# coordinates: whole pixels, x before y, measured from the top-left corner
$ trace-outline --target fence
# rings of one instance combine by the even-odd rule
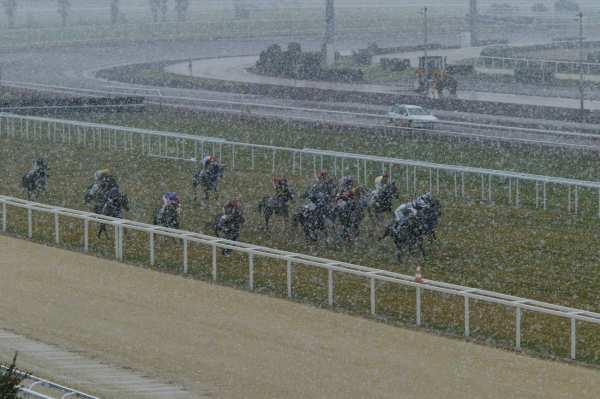
[[[246,255],[248,260],[247,283],[249,289],[254,291],[254,269],[255,259],[262,257],[280,260],[286,262],[287,296],[292,297],[294,267],[300,265],[327,270],[327,289],[328,305],[333,306],[335,297],[334,272],[365,278],[369,283],[370,299],[370,315],[376,315],[377,293],[377,284],[385,282],[415,289],[415,325],[422,325],[422,292],[427,291],[441,293],[464,298],[464,337],[470,337],[470,302],[474,300],[509,307],[515,310],[515,349],[521,350],[522,334],[521,322],[525,311],[555,316],[570,320],[570,357],[575,360],[577,352],[577,322],[587,322],[600,325],[600,314],[579,309],[571,308],[479,289],[430,280],[417,283],[413,276],[332,260],[222,239],[198,233],[172,229],[126,220],[113,218],[82,211],[57,207],[28,201],[6,196],[0,196],[2,212],[2,232],[7,232],[10,207],[27,210],[27,237],[33,238],[33,217],[35,212],[53,215],[54,241],[58,246],[61,242],[61,218],[77,219],[83,223],[83,252],[89,252],[89,223],[98,223],[113,227],[114,231],[114,258],[119,261],[125,261],[124,248],[127,239],[125,232],[129,230],[147,234],[147,246],[150,265],[154,266],[156,259],[156,239],[160,236],[173,238],[182,242],[182,259],[181,270],[184,275],[189,272],[189,243],[195,243],[209,247],[211,251],[210,262],[213,281],[217,281],[218,260],[217,249],[228,249]],[[65,228],[72,227],[72,223],[67,223]]]
[[[98,399],[97,397],[89,395],[74,389],[66,387],[56,383],[37,377],[25,373],[19,370],[15,370],[17,374],[25,378],[19,388],[18,398],[25,398],[48,399],[53,399],[57,397],[63,398]],[[7,367],[0,365],[0,373],[8,371]],[[43,389],[45,393],[39,392],[36,390],[40,388]],[[50,396],[51,391],[54,395]]]
[[[494,201],[500,196],[506,196],[509,205],[519,207],[527,205],[547,210],[550,206],[551,196],[554,192],[555,203],[559,204],[566,199],[568,212],[577,214],[582,211],[580,197],[587,192],[589,199],[597,196],[597,200],[588,201],[586,210],[600,216],[600,182],[573,179],[427,162],[313,149],[302,149],[234,142],[218,138],[101,124],[0,113],[0,137],[16,138],[30,140],[46,140],[51,143],[76,145],[110,151],[136,151],[148,156],[176,160],[198,161],[206,154],[215,154],[232,169],[241,168],[254,170],[261,166],[273,174],[287,174],[303,176],[315,176],[320,169],[328,168],[336,176],[354,174],[359,183],[368,184],[371,177],[386,172],[398,183],[401,189],[412,195],[422,190],[438,193],[445,187],[449,194],[459,198],[474,196],[484,201]],[[530,193],[529,197],[522,194],[527,188]],[[550,190],[556,186],[566,191]],[[442,179],[448,184],[439,184]],[[566,198],[559,196],[566,193]]]
[[[573,61],[557,60],[522,58],[500,57],[482,56],[475,60],[475,65],[487,68],[512,69],[523,64],[527,66],[532,65],[538,65],[542,68],[546,65],[551,65],[552,70],[556,73],[568,73],[575,74],[579,73],[579,62]],[[600,63],[592,63],[586,62],[582,64],[584,72],[584,74],[600,74]]]

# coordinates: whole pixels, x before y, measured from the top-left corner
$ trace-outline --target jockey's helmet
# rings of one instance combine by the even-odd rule
[[[379,186],[379,185],[383,184],[383,183],[385,176],[378,176],[375,180],[375,185]]]
[[[322,180],[328,178],[328,174],[327,170],[323,169],[319,172],[318,178]]]
[[[108,169],[105,169],[101,170],[97,170],[95,173],[95,179],[98,180],[110,174],[110,170]]]

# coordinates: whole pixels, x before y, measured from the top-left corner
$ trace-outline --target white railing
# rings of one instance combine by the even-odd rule
[[[334,305],[335,292],[334,285],[334,272],[365,278],[369,282],[370,294],[370,315],[376,315],[377,303],[377,283],[391,283],[406,287],[414,288],[416,293],[415,324],[422,325],[422,314],[421,303],[423,291],[441,293],[464,298],[464,336],[470,336],[470,301],[474,300],[513,308],[515,312],[515,349],[521,350],[522,334],[521,324],[524,311],[555,316],[570,320],[570,358],[576,359],[577,322],[587,322],[600,325],[600,313],[597,313],[489,291],[430,280],[425,280],[421,283],[416,282],[413,276],[327,259],[218,238],[194,232],[171,229],[128,220],[112,218],[83,211],[58,207],[0,195],[0,201],[2,212],[2,232],[7,233],[11,207],[27,210],[27,236],[32,239],[34,225],[33,220],[34,212],[53,215],[54,241],[58,246],[61,242],[61,218],[79,219],[83,224],[83,251],[89,252],[89,222],[112,226],[114,230],[114,255],[116,260],[125,261],[126,230],[147,233],[149,264],[154,267],[156,260],[156,238],[160,236],[178,239],[182,244],[182,260],[181,271],[186,275],[189,271],[190,258],[188,249],[191,242],[211,248],[212,281],[217,281],[218,271],[218,249],[230,249],[248,257],[247,285],[250,290],[254,290],[254,260],[260,257],[283,261],[286,265],[287,295],[291,298],[293,294],[293,269],[298,265],[327,270],[328,305]],[[64,224],[63,229],[74,228],[72,223]]]
[[[506,196],[509,205],[520,207],[526,205],[547,210],[550,205],[550,194],[554,193],[555,198],[563,195],[569,212],[577,214],[581,211],[580,197],[586,192],[598,201],[586,201],[587,209],[600,217],[600,182],[462,166],[441,164],[388,157],[346,153],[306,148],[302,149],[253,144],[229,141],[219,138],[84,122],[0,113],[0,138],[5,137],[29,140],[46,140],[53,143],[78,145],[108,151],[135,151],[148,156],[176,160],[198,161],[206,154],[215,154],[232,169],[241,168],[255,171],[260,165],[274,174],[313,176],[321,169],[329,169],[335,177],[353,173],[359,183],[369,184],[371,178],[387,171],[403,191],[412,195],[424,190],[439,193],[445,188],[449,194],[458,198],[475,197],[485,201],[494,201],[500,196]],[[527,187],[531,190],[530,201],[522,194]],[[549,188],[563,188],[564,192]],[[445,178],[446,184],[440,184]]]
[[[26,378],[19,387],[19,398],[54,399],[58,397],[62,399],[70,398],[89,399],[100,399],[96,397],[68,387],[31,375],[19,370],[14,370],[18,375]],[[8,370],[7,366],[0,365],[0,374]],[[46,393],[39,392],[36,390],[40,388],[44,389]],[[54,394],[56,395],[50,395],[50,391]]]
[[[475,61],[477,66],[490,67],[488,68],[511,69],[519,64],[532,65],[551,65],[555,73],[563,72],[566,73],[579,73],[579,62],[575,61],[526,58],[503,57],[485,56],[481,56]],[[596,63],[584,62],[583,65],[584,74],[600,74],[600,63]]]

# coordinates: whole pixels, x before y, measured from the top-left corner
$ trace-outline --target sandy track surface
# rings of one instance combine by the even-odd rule
[[[133,267],[6,237],[0,238],[0,327],[51,344],[83,353],[108,363],[137,370],[165,381],[172,381],[198,394],[209,394],[216,398],[577,398],[597,398],[600,391],[600,371],[545,361],[420,332],[411,331],[290,302]]]

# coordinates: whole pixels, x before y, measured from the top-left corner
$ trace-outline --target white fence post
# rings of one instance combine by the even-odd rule
[[[370,278],[370,311],[373,317],[376,313],[376,282],[375,278]]]
[[[250,290],[254,290],[254,255],[255,254],[251,253],[249,255],[249,288]]]
[[[185,237],[183,240],[183,273],[186,274],[188,273],[188,241]]]
[[[287,264],[287,292],[288,298],[292,298],[292,282],[293,274],[292,276],[293,270],[292,261],[288,259]]]
[[[217,281],[217,249],[216,244],[212,244],[212,277],[213,281]]]
[[[421,288],[417,286],[416,291],[416,322],[417,326],[421,326]]]
[[[31,239],[32,237],[32,210],[29,206],[27,209],[28,227],[28,238]]]
[[[333,277],[333,271],[332,269],[328,269],[328,302],[329,306],[333,306],[334,302],[334,297],[333,292],[334,288]]]
[[[465,337],[469,337],[470,335],[470,306],[469,299],[468,295],[465,295],[464,300],[464,333]]]
[[[575,360],[576,358],[576,343],[577,338],[576,333],[576,320],[575,318],[571,318],[571,346],[570,355],[571,359]]]
[[[60,242],[59,221],[59,215],[57,211],[55,211],[54,214],[54,227],[55,243],[58,245]]]
[[[2,221],[2,231],[5,232],[6,232],[7,228],[7,222],[8,218],[7,207],[6,202],[2,202],[2,216],[3,214]]]
[[[516,349],[519,351],[521,350],[521,330],[522,312],[521,308],[517,306],[516,309],[515,331],[516,335],[515,344]]]
[[[150,261],[150,265],[153,266],[155,265],[155,235],[153,231],[149,231],[149,249]]]
[[[84,252],[88,252],[89,250],[89,221],[86,217],[86,219],[84,219]]]

